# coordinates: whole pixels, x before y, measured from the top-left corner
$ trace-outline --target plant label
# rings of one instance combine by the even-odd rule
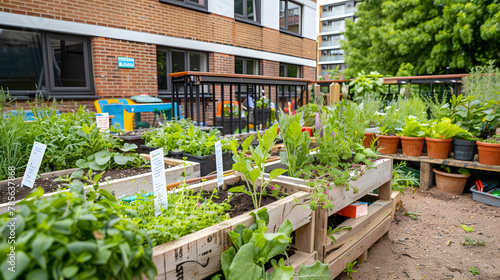
[[[217,141],[215,144],[216,167],[217,175],[217,188],[219,188],[219,186],[223,185],[223,169],[222,152],[222,148],[221,141]]]
[[[155,196],[155,216],[161,215],[161,206],[168,207],[168,201],[166,187],[165,167],[164,158],[163,148],[159,148],[150,152],[152,176],[154,196]]]
[[[105,131],[109,130],[110,126],[109,121],[109,114],[107,113],[97,113],[96,116],[96,120],[97,126],[100,130],[101,131]]]
[[[35,141],[33,146],[31,152],[27,166],[21,183],[21,187],[26,187],[33,188],[37,175],[47,146],[44,144]]]

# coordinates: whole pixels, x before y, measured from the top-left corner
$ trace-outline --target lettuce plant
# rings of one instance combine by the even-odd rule
[[[468,134],[468,132],[462,128],[457,125],[452,123],[451,119],[447,118],[441,118],[443,119],[439,122],[434,121],[436,120],[430,121],[430,126],[426,132],[426,133],[430,138],[441,139],[448,139],[452,138],[456,135],[461,134]]]
[[[425,133],[424,126],[426,126],[422,124],[414,117],[409,116],[405,118],[406,123],[403,129],[400,134],[401,136],[410,137],[425,137]]]
[[[317,261],[311,266],[301,265],[297,274],[291,266],[285,266],[285,261],[281,257],[278,262],[273,258],[286,253],[286,250],[290,245],[292,241],[291,234],[293,230],[292,226],[289,220],[285,220],[275,233],[267,233],[269,220],[268,210],[264,208],[256,212],[249,213],[255,218],[256,223],[248,229],[243,225],[238,225],[233,231],[229,231],[228,234],[234,245],[222,253],[221,258],[221,262],[222,270],[226,280],[249,280],[260,279],[269,280],[276,279],[289,280],[297,278],[300,279],[306,279],[327,280],[331,279],[331,273],[327,265]],[[265,264],[269,262],[270,261],[275,270],[271,273],[265,271]]]

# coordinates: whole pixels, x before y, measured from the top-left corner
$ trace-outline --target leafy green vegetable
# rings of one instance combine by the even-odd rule
[[[406,117],[405,120],[406,120],[406,124],[401,132],[400,136],[411,137],[424,137],[426,136],[425,131],[422,124],[418,122],[416,118],[412,117]]]
[[[469,133],[460,127],[452,123],[451,119],[447,118],[441,118],[443,119],[439,122],[433,121],[429,122],[432,124],[427,132],[428,137],[432,138],[441,139],[448,139],[453,138],[455,135],[463,133],[465,134]]]

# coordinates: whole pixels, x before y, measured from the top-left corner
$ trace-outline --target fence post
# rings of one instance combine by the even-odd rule
[[[340,101],[340,84],[338,83],[331,83],[329,87],[329,102],[327,103],[329,106],[333,106],[336,103]]]

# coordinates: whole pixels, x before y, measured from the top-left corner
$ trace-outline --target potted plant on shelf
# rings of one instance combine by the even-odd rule
[[[496,135],[482,141],[477,141],[478,149],[479,161],[481,164],[492,165],[500,165],[500,135]]]
[[[431,124],[426,134],[429,136],[425,138],[427,146],[428,157],[438,159],[444,159],[448,158],[451,148],[452,141],[454,136],[461,134],[467,135],[469,133],[463,129],[455,124],[453,124],[450,118],[443,118],[438,123],[435,119],[429,123]]]
[[[380,109],[381,101],[377,99],[366,98],[360,105],[363,115],[363,121],[368,124],[368,129],[367,127],[364,133],[363,146],[366,148],[370,148],[372,144],[376,138],[376,135],[379,130],[378,125],[379,127],[380,115],[376,113]]]
[[[274,110],[271,107],[270,99],[265,97],[266,96],[262,96],[256,103],[256,106],[257,110],[255,116],[256,125],[257,124],[265,124],[269,122],[271,115]],[[250,123],[253,123],[253,120],[251,119]]]
[[[380,128],[381,133],[377,135],[379,148],[380,148],[380,153],[385,154],[396,154],[400,138],[401,137],[396,134],[396,130],[399,125],[396,117],[397,113],[397,110],[395,106],[388,106],[386,109],[386,114],[382,115],[381,122],[382,126]]]
[[[216,126],[224,126],[223,130],[224,134],[233,134],[238,128],[240,118],[243,119],[245,118],[244,114],[241,113],[239,108],[240,108],[237,102],[233,102],[233,104],[224,104],[222,109],[224,116],[224,124],[222,121],[222,117],[220,116],[216,117]],[[247,122],[242,120],[242,125]]]
[[[456,194],[458,195],[462,194],[468,178],[471,175],[469,169],[465,168],[460,168],[443,165],[441,165],[441,171],[436,168],[433,169],[436,177],[436,185],[438,189],[444,192],[452,194]]]
[[[400,134],[401,142],[402,142],[403,154],[409,156],[419,156],[422,154],[425,138],[425,133],[424,126],[419,122],[418,122],[416,118],[411,116],[406,118],[406,123],[403,129]]]

